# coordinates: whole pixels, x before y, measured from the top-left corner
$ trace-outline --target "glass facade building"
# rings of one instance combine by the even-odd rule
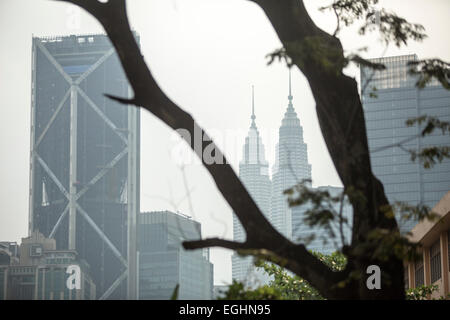
[[[81,258],[89,263],[100,299],[112,299],[134,298],[136,290],[136,217],[139,210],[139,109],[120,104],[106,97],[105,93],[128,98],[130,94],[129,86],[117,55],[107,36],[101,35],[77,35],[54,37],[33,38],[32,51],[32,83],[29,234],[37,229],[47,237],[55,239],[59,250],[76,250]]]
[[[197,240],[201,238],[201,224],[182,214],[167,211],[143,213],[139,215],[138,224],[138,238],[139,294],[138,298],[142,300],[163,300],[170,299],[177,284],[179,284],[178,299],[211,299],[213,294],[213,266],[209,260],[209,249],[187,250],[182,249],[182,242],[186,240]]]
[[[259,132],[255,122],[256,118],[254,108],[254,95],[252,91],[252,109],[251,124],[243,148],[243,156],[239,166],[239,177],[251,196],[266,218],[270,220],[270,206],[271,184],[268,167],[268,163],[265,158],[265,149]],[[253,261],[253,257],[244,257],[240,256],[235,252],[232,257],[232,277],[236,280],[245,282],[250,285],[267,283],[268,277],[254,267]],[[237,217],[233,213],[233,238],[235,241],[244,242],[246,238],[245,232]]]
[[[306,179],[311,179],[311,166],[308,162],[307,150],[307,146],[303,138],[303,130],[292,103],[293,97],[291,93],[291,80],[289,75],[289,87],[288,106],[279,129],[279,141],[276,147],[276,155],[275,164],[273,168],[272,182],[271,205],[270,214],[272,223],[276,229],[290,239],[292,239],[292,221],[295,220],[302,215],[301,208],[297,207],[289,208],[287,198],[283,193],[286,190]]]
[[[408,150],[418,151],[425,147],[436,146],[450,146],[450,139],[437,129],[431,136],[422,137],[420,134],[423,127],[418,125],[407,127],[406,120],[424,115],[436,117],[443,121],[450,121],[450,91],[446,90],[437,82],[433,81],[423,89],[418,89],[415,85],[417,78],[408,73],[409,67],[407,62],[418,60],[416,55],[399,56],[373,59],[372,62],[385,64],[386,70],[374,71],[365,67],[361,67],[361,94],[365,117],[372,167],[374,173],[384,184],[386,194],[390,202],[401,201],[412,205],[423,204],[432,208],[450,188],[450,161],[447,159],[426,170],[419,161],[412,162]],[[400,227],[402,232],[410,231],[418,221],[401,222]]]

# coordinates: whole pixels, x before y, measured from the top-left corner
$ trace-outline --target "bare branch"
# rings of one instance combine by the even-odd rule
[[[223,239],[217,238],[209,238],[207,239],[191,241],[187,241],[183,242],[183,247],[188,250],[204,248],[213,247],[221,247],[233,250],[249,249],[246,243],[241,243]]]

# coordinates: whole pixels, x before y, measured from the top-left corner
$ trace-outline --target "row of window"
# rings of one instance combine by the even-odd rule
[[[429,249],[430,259],[430,273],[431,283],[435,283],[437,281],[442,278],[441,260],[440,239],[433,243]],[[424,277],[425,277],[424,272],[424,265],[423,258],[415,263],[414,267],[415,285],[416,288],[425,284]],[[450,266],[450,241],[448,243],[448,262]],[[447,238],[450,240],[450,230],[448,230],[447,234]],[[405,274],[405,280],[409,279],[406,272]],[[406,285],[409,281],[405,281]]]

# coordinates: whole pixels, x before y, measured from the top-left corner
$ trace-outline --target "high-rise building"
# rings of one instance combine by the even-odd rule
[[[55,240],[46,238],[39,232],[34,232],[28,237],[22,239],[19,252],[5,250],[7,247],[0,248],[0,300],[93,300],[96,296],[96,287],[89,274],[89,265],[84,261],[79,259],[75,250],[57,250]],[[72,272],[68,272],[68,268],[74,268],[75,266],[80,269],[79,278],[79,288],[68,288],[67,283]],[[2,256],[14,257],[16,259],[1,259]]]
[[[450,121],[450,92],[442,87],[437,81],[433,81],[423,89],[418,89],[415,85],[417,78],[408,73],[409,67],[408,62],[417,60],[417,55],[404,55],[391,57],[372,59],[371,62],[384,64],[387,69],[375,71],[365,67],[361,67],[361,95],[365,116],[372,168],[375,174],[384,184],[386,194],[391,203],[397,201],[406,202],[411,205],[424,204],[432,208],[444,195],[450,188],[450,162],[448,158],[429,169],[425,169],[421,163],[417,161],[413,162],[408,150],[419,150],[425,147],[436,146],[450,146],[450,139],[437,130],[432,135],[424,137],[420,135],[423,125],[406,126],[406,120],[424,115],[434,116],[444,121]],[[401,231],[406,232],[411,230],[418,221],[411,220],[400,224]]]
[[[46,237],[55,239],[59,250],[76,250],[81,258],[88,262],[100,299],[113,298],[119,299],[136,297],[136,222],[139,206],[139,110],[134,107],[122,105],[105,97],[105,93],[126,97],[130,97],[130,89],[116,53],[107,36],[103,35],[72,36],[33,38],[32,51],[32,87],[30,181],[29,234],[38,229]]]
[[[268,163],[265,158],[265,149],[259,132],[255,122],[254,93],[252,87],[252,109],[251,124],[243,148],[243,155],[242,160],[239,165],[239,177],[243,183],[250,195],[264,215],[270,220],[270,206],[271,184],[268,167]],[[264,282],[268,279],[254,267],[253,258],[240,256],[235,252],[232,257],[232,275],[233,279],[246,282],[249,284],[255,284]],[[234,213],[233,216],[233,240],[243,242],[246,238],[245,231]]]
[[[322,226],[310,226],[304,222],[304,212],[311,207],[310,203],[305,204],[295,208],[297,214],[292,215],[292,237],[294,241],[304,243],[309,250],[326,254],[330,254],[340,249],[345,244],[350,244],[352,228],[352,214],[353,210],[346,196],[343,198],[341,208],[341,202],[335,202],[331,204],[332,210],[336,213],[336,217],[330,225],[330,231]],[[340,198],[343,193],[343,187],[325,186],[320,186],[312,190],[322,192],[326,191],[331,197]],[[342,224],[339,220],[339,213],[342,218]]]
[[[311,166],[308,162],[307,151],[307,146],[303,138],[303,130],[292,103],[293,97],[291,93],[291,78],[289,73],[289,87],[288,106],[279,129],[279,141],[276,147],[276,155],[275,164],[273,168],[272,181],[271,206],[271,221],[276,229],[288,238],[292,239],[292,223],[294,215],[301,215],[301,209],[297,207],[290,208],[288,204],[287,197],[282,193],[305,179],[311,179]]]
[[[213,295],[213,266],[209,259],[209,249],[184,250],[181,243],[186,240],[197,240],[201,238],[201,225],[187,216],[169,211],[143,213],[139,215],[138,223],[139,273],[139,300],[161,300],[170,299],[177,284],[179,284],[178,299],[211,299]]]

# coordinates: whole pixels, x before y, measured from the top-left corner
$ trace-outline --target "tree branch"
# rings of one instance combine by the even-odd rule
[[[134,91],[134,98],[130,99],[108,95],[108,97],[125,104],[131,103],[145,108],[174,130],[181,129],[187,130],[192,138],[187,142],[200,159],[213,178],[219,190],[231,207],[241,223],[247,234],[247,240],[244,244],[216,238],[183,243],[185,248],[192,249],[210,246],[219,246],[231,249],[252,249],[269,252],[278,259],[287,260],[286,267],[297,273],[308,281],[327,297],[334,298],[338,296],[335,292],[329,290],[338,273],[334,272],[306,250],[304,246],[299,247],[287,239],[272,226],[261,212],[244,186],[217,146],[209,138],[204,131],[194,120],[191,115],[186,112],[169,99],[159,87],[145,63],[130,27],[126,12],[125,0],[110,0],[106,3],[84,0],[58,0],[72,3],[83,8],[95,17],[103,26],[116,50],[130,84]],[[223,159],[222,163],[210,163],[203,158],[206,147],[214,152],[214,158]]]
[[[342,291],[351,289],[349,287],[341,288],[337,285],[346,279],[350,272],[349,267],[342,271],[333,271],[326,265],[307,250],[303,244],[295,244],[286,239],[283,244],[270,242],[270,234],[266,242],[261,246],[248,242],[241,243],[217,238],[212,238],[194,241],[187,241],[183,243],[184,249],[197,249],[209,247],[222,247],[234,250],[243,255],[251,255],[277,264],[291,271],[305,279],[327,298],[334,299],[343,298]]]
[[[237,250],[248,249],[247,244],[245,243],[241,243],[223,239],[217,238],[208,238],[208,239],[188,241],[183,242],[183,247],[188,250],[204,248],[213,247],[221,247],[233,250]]]

